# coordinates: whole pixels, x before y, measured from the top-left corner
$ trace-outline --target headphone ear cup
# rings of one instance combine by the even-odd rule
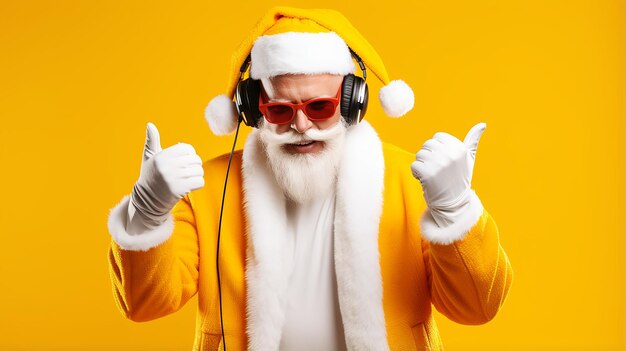
[[[368,87],[364,79],[353,74],[349,74],[344,77],[342,85],[341,104],[341,114],[349,125],[356,124],[362,120],[366,112],[368,100]],[[364,102],[359,103],[360,100]]]
[[[239,82],[237,86],[237,93],[240,100],[237,104],[237,107],[240,117],[247,126],[257,127],[262,115],[258,107],[261,81],[249,78]]]
[[[348,125],[352,125],[354,120],[353,116],[351,114],[352,102],[354,90],[353,88],[354,84],[354,80],[355,76],[352,74],[348,74],[344,76],[342,84],[342,89],[340,107],[340,111],[341,115],[346,121]]]
[[[367,83],[360,77],[356,77],[360,79],[365,86],[364,92],[363,103],[362,102],[360,117],[359,122],[363,119],[367,110],[369,97],[369,89]]]

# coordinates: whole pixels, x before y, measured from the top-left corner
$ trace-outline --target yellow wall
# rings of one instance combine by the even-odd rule
[[[415,89],[416,107],[405,119],[393,120],[383,117],[375,99],[367,116],[383,138],[415,153],[436,131],[445,131],[461,138],[478,121],[488,122],[479,146],[473,186],[499,225],[502,241],[515,270],[515,281],[503,310],[489,325],[458,326],[437,315],[447,350],[622,350],[626,347],[625,190],[625,125],[626,115],[625,46],[626,4],[622,1],[410,1],[386,0],[353,2],[317,1],[315,7],[334,7],[346,14],[381,54],[392,79],[403,78]],[[271,2],[241,1],[155,1],[4,1],[0,3],[0,185],[2,190],[0,276],[0,350],[62,349],[67,350],[180,350],[192,347],[195,299],[177,314],[141,325],[124,319],[114,305],[106,264],[108,209],[129,192],[138,175],[146,121],[153,121],[160,129],[164,148],[178,142],[190,142],[204,159],[227,152],[233,137],[212,137],[202,115],[209,98],[225,90],[230,54]],[[286,1],[293,6],[309,6],[310,1]],[[381,85],[372,78],[369,85],[375,94]]]

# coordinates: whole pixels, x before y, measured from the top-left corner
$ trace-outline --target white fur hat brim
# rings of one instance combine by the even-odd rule
[[[250,77],[254,79],[263,79],[285,74],[330,74],[345,75],[356,72],[352,56],[346,43],[339,35],[333,32],[308,33],[304,32],[287,32],[279,34],[259,36],[256,40],[251,51],[251,58]]]

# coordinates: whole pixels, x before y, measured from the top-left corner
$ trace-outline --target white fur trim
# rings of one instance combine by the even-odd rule
[[[348,129],[344,146],[345,150],[337,185],[335,221],[335,261],[340,307],[348,350],[388,350],[382,296],[382,279],[379,262],[378,239],[379,220],[381,215],[384,178],[384,162],[382,152],[382,143],[369,123],[365,121]],[[249,350],[273,351],[279,348],[285,318],[286,300],[290,268],[291,252],[287,247],[285,200],[283,193],[279,188],[267,163],[263,148],[259,141],[259,130],[255,129],[250,133],[244,147],[242,169],[244,197],[244,211],[247,221],[247,241],[246,266],[247,300],[246,309]]]
[[[210,101],[205,109],[205,117],[212,132],[218,136],[230,134],[236,129],[238,120],[238,115],[235,102],[226,95],[222,94],[215,97]]]
[[[445,227],[439,227],[434,220],[428,209],[425,210],[420,219],[421,231],[424,238],[432,243],[446,245],[450,244],[458,240],[462,240],[478,221],[483,212],[484,208],[480,200],[473,189],[470,189],[470,193],[469,202],[462,215],[457,222]]]
[[[247,333],[249,337],[249,350],[271,351],[279,349],[283,325],[285,318],[285,307],[288,282],[288,268],[286,252],[286,225],[285,198],[275,181],[266,160],[263,147],[258,136],[260,130],[254,129],[247,138],[243,151],[242,167],[243,183],[244,207],[248,225],[246,264],[247,302]]]
[[[385,113],[391,117],[401,117],[412,109],[414,105],[414,94],[411,88],[402,80],[394,80],[379,90],[379,99]]]
[[[335,222],[335,260],[339,299],[348,350],[390,350],[387,342],[383,304],[383,291],[379,257],[378,240],[380,218],[382,211],[384,179],[384,162],[381,140],[368,122],[364,121],[348,130],[352,131],[346,135],[344,155],[338,177]]]
[[[345,75],[356,71],[348,46],[340,36],[333,32],[310,33],[298,32],[287,32],[278,34],[261,36],[256,39],[251,51],[251,60],[250,77],[254,79],[266,78],[284,74],[294,74],[298,73],[309,74],[332,74]]]
[[[124,250],[137,251],[146,251],[161,244],[169,239],[174,229],[174,222],[173,215],[170,213],[165,222],[155,229],[136,235],[129,234],[126,230],[126,222],[128,214],[128,208],[130,200],[130,196],[126,194],[120,202],[111,209],[109,215],[107,223],[109,232],[115,242]]]

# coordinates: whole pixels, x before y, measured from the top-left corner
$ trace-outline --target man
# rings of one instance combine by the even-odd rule
[[[229,94],[212,99],[206,111],[210,127],[217,135],[233,132],[240,117],[254,127],[243,148],[234,153],[224,209],[221,241],[217,236],[224,178],[230,155],[224,155],[203,163],[191,145],[181,143],[161,150],[157,128],[149,122],[140,176],[131,193],[111,210],[108,224],[112,238],[109,260],[116,301],[126,317],[136,321],[153,320],[178,310],[197,292],[198,304],[194,350],[217,350],[225,347],[235,350],[443,350],[431,306],[456,322],[475,325],[492,320],[504,301],[512,280],[512,268],[500,243],[497,226],[470,186],[478,142],[486,124],[476,124],[462,141],[446,133],[436,133],[415,156],[381,141],[363,116],[368,95],[364,83],[351,75],[355,70],[353,56],[385,84],[379,95],[384,111],[391,116],[401,116],[413,107],[413,94],[404,81],[389,81],[380,57],[341,14],[328,10],[309,10],[280,7],[269,10],[235,54]],[[250,53],[250,80],[241,80]]]

